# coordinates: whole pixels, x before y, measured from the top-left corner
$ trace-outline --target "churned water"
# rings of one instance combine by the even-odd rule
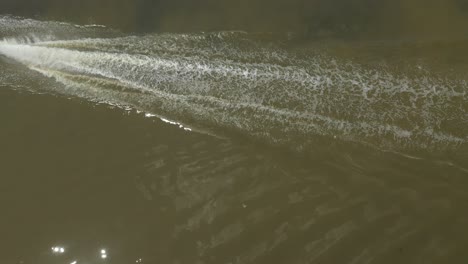
[[[454,52],[460,57],[468,54],[454,48],[464,44],[409,39],[398,41],[321,41],[303,46],[290,34],[226,32],[130,35],[98,25],[83,26],[51,21],[47,22],[10,16],[0,16],[0,65],[1,169],[2,235],[0,259],[6,263],[254,263],[461,263],[468,260],[468,213],[468,87],[465,63],[434,59],[433,55]]]

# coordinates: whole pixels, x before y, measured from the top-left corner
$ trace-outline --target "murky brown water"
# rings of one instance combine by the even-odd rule
[[[248,263],[465,263],[468,259],[468,151],[467,54],[465,40],[404,39],[379,41],[319,40],[305,43],[288,34],[230,32],[145,34],[137,36],[98,26],[84,26],[0,16],[0,168],[0,263]]]

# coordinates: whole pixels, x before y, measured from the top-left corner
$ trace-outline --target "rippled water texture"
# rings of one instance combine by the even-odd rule
[[[3,224],[12,244],[3,247],[12,249],[5,258],[12,263],[130,263],[377,263],[463,263],[467,260],[468,188],[468,85],[463,65],[445,64],[426,56],[381,56],[437,46],[423,41],[343,43],[321,42],[305,45],[295,42],[293,36],[238,32],[129,35],[98,25],[85,26],[0,16],[0,106],[3,142],[1,180],[15,192],[1,191],[7,217]],[[99,259],[100,248],[105,248],[106,259]],[[354,52],[344,52],[343,45]]]

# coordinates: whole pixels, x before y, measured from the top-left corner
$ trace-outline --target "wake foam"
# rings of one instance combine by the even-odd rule
[[[467,143],[467,84],[465,80],[450,79],[419,71],[400,73],[392,71],[387,67],[367,68],[358,64],[315,52],[299,53],[285,51],[275,44],[262,42],[256,36],[240,32],[223,32],[196,34],[168,34],[107,38],[82,38],[74,40],[59,40],[29,39],[21,36],[13,39],[4,39],[0,44],[0,53],[66,85],[60,92],[92,99],[128,105],[146,111],[153,112],[179,122],[220,131],[236,132],[274,144],[294,146],[297,150],[311,148],[324,138],[358,142],[391,149],[454,148]],[[24,22],[14,20],[13,28]]]

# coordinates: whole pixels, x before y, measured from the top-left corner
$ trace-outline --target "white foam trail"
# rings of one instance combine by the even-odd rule
[[[32,36],[41,40],[42,41],[61,40],[72,39],[79,39],[89,37],[108,37],[121,35],[118,31],[109,29],[102,25],[77,25],[63,22],[47,21],[42,21],[5,15],[0,15],[0,37],[15,38],[24,39]]]
[[[385,68],[377,69],[367,69],[352,63],[339,61],[324,55],[311,55],[302,58],[277,48],[264,47],[240,33],[224,33],[219,35],[200,34],[188,35],[174,35],[169,34],[109,39],[85,39],[64,41],[28,42],[13,40],[5,40],[0,43],[0,53],[24,64],[66,85],[66,93],[106,101],[115,101],[177,120],[176,124],[182,126],[179,122],[239,132],[277,144],[289,144],[300,148],[313,145],[315,136],[322,136],[392,148],[431,148],[437,146],[458,146],[467,142],[467,132],[452,125],[467,120],[466,105],[466,82],[419,74],[407,75],[396,74]]]

